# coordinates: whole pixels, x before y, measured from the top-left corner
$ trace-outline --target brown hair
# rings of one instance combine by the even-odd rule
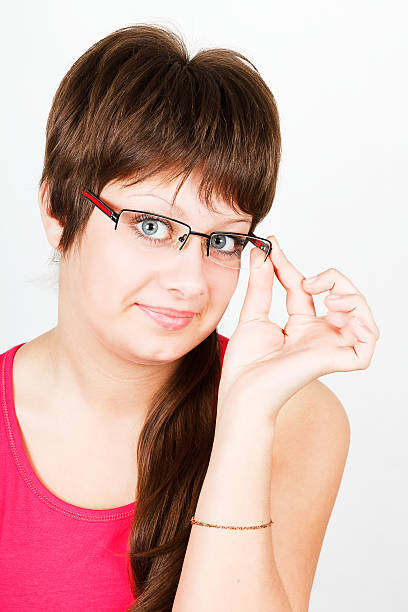
[[[251,232],[270,210],[275,194],[281,151],[279,117],[274,98],[255,66],[239,52],[222,48],[202,49],[191,59],[182,37],[161,26],[136,24],[115,31],[93,45],[76,61],[61,81],[54,98],[47,125],[44,167],[39,185],[47,181],[49,193],[49,211],[64,227],[57,252],[65,256],[72,246],[78,246],[94,206],[80,195],[83,187],[99,193],[108,182],[116,180],[134,184],[160,172],[171,180],[182,176],[172,202],[186,179],[195,168],[200,172],[199,197],[212,210],[212,193],[224,200],[234,209],[252,215]],[[127,612],[171,612],[191,528],[190,519],[194,512],[208,466],[214,435],[217,395],[221,368],[217,330],[208,337],[183,357],[179,366],[165,387],[157,391],[140,435],[137,450],[138,483],[128,551],[131,569],[129,577],[135,601]]]

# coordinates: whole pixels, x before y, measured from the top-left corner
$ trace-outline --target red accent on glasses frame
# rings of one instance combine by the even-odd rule
[[[82,196],[83,195],[91,201],[106,214],[110,217],[114,211],[105,204],[96,196],[90,192],[86,190],[81,191]]]

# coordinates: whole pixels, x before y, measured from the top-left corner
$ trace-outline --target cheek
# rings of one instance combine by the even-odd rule
[[[230,300],[237,286],[239,278],[239,271],[233,270],[229,270],[226,272],[224,272],[221,267],[221,273],[218,275],[213,277],[213,284],[217,291],[220,291],[224,300]]]
[[[229,271],[226,273],[213,276],[210,283],[211,291],[210,289],[211,301],[214,310],[216,310],[220,317],[223,315],[236,289],[239,278],[239,272],[231,272]]]
[[[87,311],[92,310],[93,316],[116,315],[129,305],[129,300],[137,293],[138,289],[151,280],[151,267],[144,253],[138,253],[132,258],[114,241],[108,241],[103,245],[96,242],[91,244],[88,242],[86,250],[82,253],[79,274],[79,293],[82,297],[82,308]]]

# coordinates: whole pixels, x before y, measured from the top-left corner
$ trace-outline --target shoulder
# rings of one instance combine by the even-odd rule
[[[319,380],[314,380],[296,393],[282,408],[277,418],[273,447],[271,494],[271,515],[273,522],[273,544],[277,567],[294,610],[307,610],[314,577],[325,533],[340,486],[348,453],[350,437],[350,423],[343,405],[334,393]]]
[[[276,424],[276,439],[278,443],[293,436],[296,431],[302,434],[305,443],[314,439],[326,445],[338,438],[338,446],[344,445],[348,447],[350,435],[350,423],[345,409],[341,401],[331,389],[319,380],[316,379],[296,392],[280,410]]]
[[[315,380],[298,390],[282,408],[278,416],[279,423],[281,427],[287,425],[291,420],[300,418],[305,420],[305,425],[315,422],[316,418],[323,419],[326,423],[331,423],[331,418],[335,417],[335,425],[349,428],[349,420],[343,404],[333,391],[325,384],[316,378]]]
[[[326,487],[325,494],[336,495],[348,453],[350,441],[350,422],[346,411],[342,403],[335,393],[319,380],[316,379],[295,393],[281,409],[277,418],[273,446],[273,456],[276,473],[282,468],[285,473],[289,466],[292,471],[297,471],[300,478],[307,480],[320,479],[320,487]],[[318,482],[313,485],[318,488]]]

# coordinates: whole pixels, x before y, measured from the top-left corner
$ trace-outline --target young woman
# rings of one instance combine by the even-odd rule
[[[276,187],[281,147],[278,113],[273,96],[254,66],[239,53],[226,49],[205,49],[190,58],[183,40],[164,28],[140,24],[120,29],[93,45],[69,70],[57,90],[48,120],[44,168],[40,181],[39,202],[44,230],[59,263],[58,325],[38,337],[9,349],[0,356],[1,428],[0,610],[174,612],[306,611],[322,541],[341,480],[349,445],[349,423],[341,401],[317,378],[331,372],[368,368],[379,332],[367,302],[352,282],[337,269],[323,270],[312,282],[293,266],[273,236],[259,236],[255,228],[271,209]],[[242,269],[249,269],[249,281],[239,323],[229,341],[216,331],[235,289]],[[283,330],[269,319],[275,276],[287,291],[288,320]],[[312,295],[326,292],[327,315],[317,318]]]

